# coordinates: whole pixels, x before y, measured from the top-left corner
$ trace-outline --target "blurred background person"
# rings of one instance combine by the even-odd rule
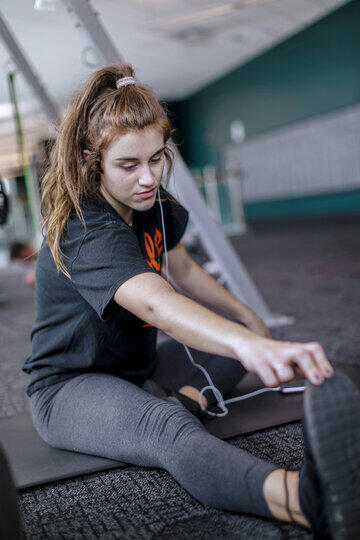
[[[31,286],[35,286],[35,270],[37,254],[36,251],[30,243],[12,242],[9,247],[10,251],[10,259],[12,263],[16,265],[16,267],[23,271],[23,280],[27,285]]]

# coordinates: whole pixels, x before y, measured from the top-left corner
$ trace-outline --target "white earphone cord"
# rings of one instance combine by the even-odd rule
[[[219,389],[215,387],[210,376],[204,367],[195,362],[187,346],[184,343],[183,345],[193,365],[202,371],[207,380],[209,385],[202,388],[199,394],[198,401],[202,411],[205,411],[208,415],[221,417],[227,415],[229,411],[225,404],[250,398],[262,393],[272,391],[277,391],[281,390],[281,386],[275,387],[274,388],[268,387],[263,388],[244,395],[229,399],[225,401]],[[205,409],[201,399],[204,392],[208,389],[212,391],[217,400],[218,405],[223,412],[217,413]],[[162,206],[159,191],[158,189],[158,197],[161,215],[163,235],[163,240],[165,257],[166,279],[169,283],[168,264],[168,258],[166,244],[166,236]]]

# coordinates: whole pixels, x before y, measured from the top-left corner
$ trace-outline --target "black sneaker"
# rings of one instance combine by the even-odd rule
[[[195,416],[200,420],[204,420],[208,415],[201,408],[198,402],[179,392],[175,390],[169,389],[161,386],[153,380],[149,379],[143,384],[142,388],[150,394],[165,400],[181,405],[188,410]]]
[[[360,392],[347,376],[337,369],[333,377],[317,387],[308,382],[304,397],[303,424],[305,451],[304,462],[300,472],[299,493],[300,507],[313,528],[315,538],[331,538],[337,540],[360,539]]]

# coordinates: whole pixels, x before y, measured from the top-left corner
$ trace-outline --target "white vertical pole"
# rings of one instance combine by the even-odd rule
[[[221,213],[219,197],[217,181],[216,171],[215,167],[209,165],[203,168],[203,172],[204,186],[206,198],[207,205],[211,212],[216,222],[220,225],[221,223]]]

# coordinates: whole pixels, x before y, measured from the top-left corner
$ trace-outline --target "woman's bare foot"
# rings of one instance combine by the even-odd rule
[[[268,475],[264,483],[263,488],[264,496],[270,511],[276,518],[286,522],[293,522],[289,514],[286,509],[286,493],[284,481],[285,479],[285,469],[277,469]],[[293,517],[296,521],[299,524],[309,528],[311,527],[309,523],[301,511],[299,501],[299,471],[287,471],[287,482],[289,497],[289,508]]]

